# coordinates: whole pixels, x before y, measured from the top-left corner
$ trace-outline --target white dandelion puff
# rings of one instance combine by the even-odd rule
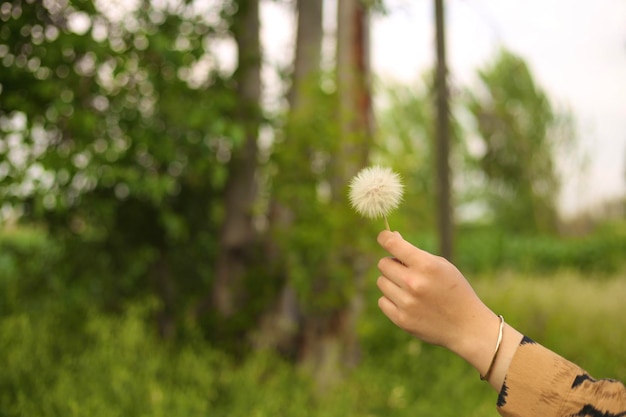
[[[402,199],[403,191],[403,185],[398,174],[388,168],[377,166],[363,168],[351,181],[349,187],[349,199],[351,204],[358,213],[365,217],[374,219],[380,217],[384,218],[387,229],[390,229],[387,220],[387,216],[390,212],[398,207]]]

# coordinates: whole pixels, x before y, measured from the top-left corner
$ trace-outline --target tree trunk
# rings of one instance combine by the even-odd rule
[[[315,102],[319,85],[320,65],[322,53],[323,27],[323,0],[297,0],[297,21],[296,44],[291,84],[288,94],[289,116],[286,131],[286,140],[291,142],[300,140],[291,125],[308,119],[311,113],[315,111]],[[302,316],[297,294],[289,278],[285,261],[285,255],[274,241],[268,239],[266,246],[269,262],[277,266],[277,279],[282,280],[282,287],[274,305],[261,319],[258,332],[253,335],[253,342],[257,348],[267,348],[276,349],[289,358],[294,358],[298,355],[300,338],[299,334]],[[289,233],[298,217],[294,210],[298,203],[293,201],[280,202],[274,197],[270,204],[270,212],[269,216],[271,228],[279,234]],[[282,166],[282,170],[289,171],[291,167]],[[300,166],[293,169],[307,169]]]
[[[260,76],[261,54],[259,31],[259,0],[240,0],[238,10],[234,18],[232,29],[238,48],[238,67],[234,76],[236,81],[240,103],[238,118],[245,132],[245,141],[242,147],[234,149],[229,164],[229,174],[226,184],[224,200],[225,208],[224,213],[225,217],[219,237],[219,249],[217,257],[214,282],[211,301],[214,308],[222,317],[230,317],[236,312],[241,300],[246,296],[242,283],[247,267],[245,260],[249,255],[255,242],[255,233],[252,223],[252,208],[257,196],[256,172],[257,168],[257,140],[260,116],[259,108],[261,91],[261,80]]]
[[[274,248],[272,257],[283,263],[284,287],[273,311],[264,317],[256,338],[257,346],[276,348],[294,358],[302,368],[311,373],[320,391],[325,391],[339,379],[347,366],[356,364],[359,356],[355,322],[362,304],[361,295],[352,293],[344,299],[322,306],[316,300],[327,300],[329,293],[337,290],[337,282],[339,271],[350,269],[351,287],[358,287],[370,266],[347,243],[348,238],[339,242],[328,242],[332,247],[318,248],[324,252],[324,263],[310,269],[310,287],[306,300],[299,299],[297,289],[292,285],[287,258],[287,249]],[[337,121],[341,127],[331,154],[332,160],[324,177],[329,179],[331,206],[333,210],[349,210],[345,193],[346,184],[367,161],[371,132],[371,103],[369,87],[368,24],[368,13],[358,0],[338,0],[337,66],[338,107]],[[299,136],[309,120],[311,111],[315,112],[315,96],[319,90],[316,76],[319,69],[322,35],[321,2],[301,0],[298,4],[299,10],[297,48],[295,55],[292,89],[289,94],[290,108],[290,123],[298,123],[297,128],[292,130],[288,122],[284,151],[316,149],[329,152],[321,143],[294,143],[301,140],[310,140]],[[297,197],[287,196],[282,203],[273,205],[271,221],[275,230],[288,235],[302,219]],[[292,166],[294,159],[289,157],[281,168],[291,174],[291,170],[311,170],[309,166]],[[316,187],[309,182],[301,187]],[[321,223],[322,227],[334,227],[327,223]],[[304,177],[311,178],[309,171]]]
[[[317,81],[319,77],[320,65],[322,54],[323,26],[323,0],[297,0],[297,25],[296,44],[292,82],[288,97],[291,113],[298,113],[309,106],[311,101],[306,99],[317,86]]]
[[[289,94],[290,112],[286,130],[286,141],[277,152],[320,152],[331,155],[327,173],[322,176],[329,181],[330,203],[310,202],[334,210],[349,210],[345,193],[346,184],[367,161],[371,131],[371,103],[369,86],[368,25],[368,13],[358,0],[342,0],[338,2],[337,64],[338,112],[334,114],[340,127],[336,142],[329,150],[327,141],[317,141],[302,133],[314,129],[319,95],[319,69],[322,35],[322,0],[301,0],[298,4],[298,29],[292,87]],[[355,320],[360,309],[361,299],[359,294],[342,294],[346,297],[320,306],[315,300],[329,300],[329,295],[338,290],[337,280],[350,279],[361,281],[369,267],[345,242],[330,242],[328,247],[315,247],[324,263],[310,266],[307,278],[309,287],[304,298],[292,282],[288,258],[291,247],[270,247],[271,259],[282,265],[284,286],[272,311],[263,318],[255,340],[257,346],[277,349],[291,357],[312,374],[320,392],[326,391],[340,378],[345,367],[356,364],[359,357]],[[311,219],[298,208],[302,201],[288,192],[286,197],[272,205],[271,223],[277,233],[292,236],[295,229]],[[302,159],[288,156],[284,159],[278,159],[281,171],[289,177],[279,176],[276,181],[293,182],[292,175],[302,175],[307,182],[301,186],[313,188],[320,179]],[[319,227],[338,227],[335,223],[321,222]],[[351,275],[336,276],[349,270]],[[293,191],[294,184],[289,184],[288,190]],[[351,287],[358,287],[358,283],[352,282]]]
[[[452,261],[453,251],[452,220],[451,189],[450,183],[449,150],[449,112],[446,59],[445,44],[445,25],[443,0],[435,0],[436,40],[436,55],[437,59],[436,70],[437,121],[436,138],[436,183],[438,227],[440,242],[440,255]]]
[[[339,104],[339,143],[331,165],[333,173],[330,184],[330,194],[334,207],[347,207],[345,190],[348,182],[367,162],[372,134],[371,107],[369,84],[369,20],[368,11],[359,0],[338,0],[337,19],[337,88]],[[305,367],[312,370],[319,389],[323,391],[333,385],[341,376],[342,370],[359,362],[359,349],[355,330],[356,319],[361,308],[361,294],[354,292],[346,304],[337,306],[323,314],[317,314],[306,317],[303,324],[300,360]],[[316,278],[319,291],[324,291],[334,278],[331,274],[349,264],[355,288],[359,288],[367,270],[366,263],[347,246],[340,243],[331,253],[328,267]]]
[[[336,192],[343,194],[345,182],[351,178],[363,165],[367,163],[373,126],[370,84],[369,41],[369,21],[368,12],[359,0],[338,0],[337,45],[337,89],[339,101],[340,151],[336,158],[336,181],[333,188]]]

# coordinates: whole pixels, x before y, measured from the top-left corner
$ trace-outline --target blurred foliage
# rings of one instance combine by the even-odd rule
[[[199,324],[195,308],[212,287],[229,161],[243,146],[245,133],[237,121],[242,113],[232,69],[222,67],[215,51],[231,42],[238,4],[234,1],[214,2],[202,9],[197,1],[142,1],[122,12],[105,2],[11,0],[0,5],[0,221],[18,212],[21,223],[0,233],[0,416],[164,415],[261,416],[354,416],[457,415],[495,415],[493,394],[462,361],[399,332],[377,311],[375,282],[355,282],[354,276],[368,272],[378,254],[373,237],[384,225],[358,218],[347,205],[339,151],[336,93],[313,82],[308,104],[294,114],[267,117],[259,141],[259,198],[250,215],[261,234],[256,252],[245,257],[250,273],[242,284],[249,294],[239,315],[226,324],[234,329],[229,339],[215,336],[212,317]],[[519,326],[592,367],[597,375],[626,379],[623,356],[624,334],[612,331],[610,341],[600,331],[608,317],[620,317],[625,287],[613,276],[623,271],[624,223],[607,225],[586,238],[559,238],[552,233],[557,183],[553,160],[564,126],[521,59],[505,51],[481,73],[484,90],[473,95],[468,107],[476,118],[485,153],[474,160],[464,147],[466,132],[455,122],[456,151],[452,163],[460,178],[479,178],[476,189],[461,180],[456,201],[487,202],[492,223],[459,226],[458,263],[463,271],[483,277],[475,282],[485,299]],[[365,288],[364,313],[358,324],[363,361],[322,397],[308,375],[271,352],[227,348],[248,343],[239,330],[253,328],[286,280],[297,290],[299,315],[332,315],[334,309],[343,309]],[[407,186],[406,203],[390,217],[391,226],[425,249],[434,250],[432,127],[429,90],[392,86],[386,90],[373,162],[389,165],[402,174]],[[163,317],[176,322],[177,338],[161,339],[156,325]],[[565,275],[564,270],[580,271],[583,275]],[[575,331],[578,322],[590,332]]]
[[[428,71],[422,77],[421,82],[409,86],[397,83],[382,82],[378,83],[377,98],[380,102],[377,115],[376,145],[371,159],[375,163],[392,167],[401,175],[405,188],[404,203],[391,216],[394,230],[405,230],[418,229],[423,231],[432,232],[436,223],[435,192],[435,120],[434,105],[435,97],[433,71]],[[464,130],[460,122],[455,117],[451,117],[450,124],[451,141],[450,162],[454,174],[463,176],[475,167],[466,163],[467,151],[464,140]],[[457,186],[457,195],[453,196],[455,205],[460,205],[468,198],[466,190]]]
[[[517,232],[555,232],[558,219],[556,204],[560,184],[555,159],[558,152],[574,142],[575,137],[570,116],[557,114],[545,92],[535,81],[529,68],[522,58],[506,50],[501,50],[494,60],[478,72],[482,84],[469,94],[467,106],[475,120],[482,151],[475,159],[475,164],[483,175],[482,193],[495,223],[505,230]]]
[[[560,181],[556,166],[556,157],[560,151],[573,144],[576,138],[570,114],[558,113],[552,106],[546,94],[536,82],[523,59],[506,50],[502,50],[478,73],[481,84],[465,91],[464,99],[455,104],[451,121],[452,142],[450,164],[454,179],[454,204],[460,224],[468,222],[487,222],[503,232],[530,234],[555,234],[558,222],[557,203]],[[430,231],[435,223],[434,184],[435,180],[433,90],[430,73],[425,73],[419,85],[381,84],[377,96],[379,100],[377,144],[372,160],[395,168],[402,176],[406,184],[405,202],[393,216],[397,218],[396,230],[419,229]]]
[[[67,312],[67,301],[60,292],[41,296],[39,309],[28,311],[17,299],[9,303],[17,308],[3,311],[0,322],[0,416],[168,415],[179,416],[201,413],[214,416],[391,416],[429,415],[448,416],[495,416],[496,395],[487,384],[481,384],[470,366],[443,349],[427,345],[400,331],[381,314],[376,305],[378,292],[374,284],[366,286],[365,309],[357,327],[362,347],[362,363],[347,374],[344,381],[321,397],[309,377],[271,352],[259,351],[242,358],[234,358],[217,349],[193,329],[188,332],[185,343],[157,343],[157,332],[145,319],[156,312],[157,300],[147,299],[124,306],[122,315],[110,315],[89,304],[74,309],[71,317]],[[605,277],[601,282],[589,278],[589,274],[561,273],[532,277],[514,272],[480,275],[470,278],[478,293],[491,308],[505,315],[507,321],[539,342],[573,360],[597,377],[609,377],[626,380],[625,330],[613,322],[623,315],[623,299],[626,287],[619,274]],[[41,249],[41,243],[27,234],[3,236],[4,245],[9,240],[24,249],[24,238]],[[10,300],[17,294],[9,287],[19,285],[19,280],[5,281],[6,274],[0,273],[3,280],[2,297]]]
[[[624,315],[625,308],[623,302],[626,292],[625,270],[623,264],[616,272],[611,274],[595,271],[578,272],[574,270],[570,271],[523,273],[509,271],[485,277],[480,276],[472,281],[477,292],[494,311],[504,314],[509,323],[535,340],[585,369],[598,378],[613,378],[626,382],[626,365],[623,346],[626,331],[616,318]]]
[[[390,217],[390,226],[395,230],[406,230],[410,228],[426,229],[430,231],[435,223],[434,158],[434,115],[428,90],[417,87],[409,88],[405,85],[387,84],[379,83],[377,96],[381,102],[379,111],[376,144],[372,158],[375,163],[385,166],[389,166],[399,173],[405,186],[404,202]]]
[[[465,226],[459,229],[457,264],[467,275],[495,276],[509,270],[536,277],[563,271],[576,271],[589,275],[589,280],[596,280],[619,273],[624,267],[623,251],[626,246],[626,226],[624,222],[615,221],[600,225],[593,234],[582,237],[569,237],[518,235],[507,234],[488,226]],[[9,314],[21,311],[35,311],[52,299],[60,299],[68,304],[68,310],[93,306],[95,294],[62,276],[63,251],[44,229],[22,228],[0,232],[0,314]],[[405,237],[426,250],[434,251],[436,241],[431,231],[418,230],[412,233],[404,232]],[[328,259],[312,258],[308,261],[308,267],[325,272]],[[302,297],[313,303],[306,283],[298,281],[296,273],[294,278]],[[317,236],[300,237],[299,245],[322,245],[325,241],[316,242]],[[340,291],[341,285],[347,285],[336,276],[334,291]],[[347,295],[340,293],[333,296],[342,299]],[[302,252],[308,253],[309,247],[303,247]],[[304,306],[313,307],[307,304],[305,299]],[[338,301],[327,301],[331,304]]]
[[[183,415],[191,413],[205,413],[211,410],[218,395],[215,379],[220,378],[220,368],[228,366],[227,358],[206,346],[189,342],[182,348],[174,351],[168,346],[154,343],[155,333],[146,327],[145,316],[153,302],[129,307],[123,316],[110,317],[96,314],[94,309],[84,310],[85,320],[80,329],[70,329],[53,314],[40,315],[20,313],[3,318],[0,329],[3,351],[7,353],[0,360],[5,371],[0,379],[2,388],[0,416],[37,415],[46,416],[61,415],[83,416],[90,415]],[[46,313],[55,313],[54,309],[60,307],[58,300],[46,309]]]
[[[232,11],[229,3],[215,5],[212,10],[198,11],[191,2],[176,2],[158,5],[145,1],[123,13],[89,1],[59,2],[24,2],[18,0],[2,3],[0,39],[0,57],[2,61],[0,121],[1,142],[0,199],[23,213],[22,221],[44,225],[59,245],[61,259],[53,271],[84,290],[105,307],[116,308],[130,298],[153,293],[162,298],[164,311],[171,316],[181,317],[209,285],[216,244],[214,237],[223,213],[221,201],[226,175],[226,162],[243,141],[243,131],[233,120],[238,106],[230,76],[218,66],[212,47],[229,36],[225,19]]]
[[[624,267],[624,248],[626,248],[626,226],[624,222],[613,221],[602,225],[592,234],[581,237],[561,237],[553,235],[534,235],[512,234],[491,226],[465,226],[460,229],[456,264],[463,271],[469,273],[496,273],[506,269],[524,273],[534,274],[553,273],[560,270],[570,270],[586,273],[613,274],[619,272]]]
[[[0,232],[0,316],[18,311],[29,311],[36,310],[43,299],[51,294],[55,294],[60,284],[58,275],[54,273],[54,268],[57,264],[60,254],[59,248],[40,230],[19,229],[19,230]]]
[[[374,235],[377,229],[373,225],[356,216],[347,202],[347,183],[337,181],[341,176],[339,166],[342,162],[334,157],[340,149],[337,113],[338,100],[336,92],[327,93],[320,89],[317,77],[329,77],[324,74],[311,74],[310,78],[303,83],[298,111],[290,113],[284,117],[285,128],[278,136],[268,166],[271,184],[271,199],[270,218],[272,222],[271,239],[285,256],[283,270],[293,288],[297,291],[301,307],[308,312],[322,312],[346,305],[354,293],[354,273],[349,257],[361,256],[372,248],[372,240],[364,237]],[[355,222],[360,222],[362,226],[357,233],[354,229]]]

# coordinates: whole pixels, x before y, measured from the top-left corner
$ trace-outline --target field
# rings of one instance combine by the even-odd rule
[[[182,416],[199,415],[220,417],[379,416],[497,416],[495,409],[496,395],[467,364],[440,348],[425,345],[396,329],[377,309],[375,285],[366,296],[366,308],[358,326],[362,347],[362,364],[346,373],[344,380],[325,393],[316,393],[311,383],[301,371],[271,354],[259,352],[237,363],[229,356],[212,348],[210,344],[199,338],[179,347],[158,343],[144,319],[150,310],[150,302],[132,305],[121,318],[93,311],[78,319],[59,308],[59,302],[42,305],[40,311],[19,312],[0,318],[0,416]],[[489,305],[509,322],[537,341],[573,360],[597,377],[611,377],[626,381],[626,328],[621,321],[626,315],[626,281],[622,272],[598,277],[562,271],[542,276],[524,276],[518,273],[487,274],[470,278],[477,291]]]

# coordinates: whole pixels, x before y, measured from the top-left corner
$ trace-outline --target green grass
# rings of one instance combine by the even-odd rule
[[[626,382],[626,328],[623,324],[623,319],[626,315],[626,274],[620,273],[608,279],[603,274],[600,278],[569,272],[561,272],[547,276],[530,278],[510,274],[486,280],[478,280],[475,285],[477,291],[492,309],[504,315],[509,322],[532,338],[578,364],[598,377],[613,377]]]
[[[304,372],[273,354],[257,352],[238,362],[189,329],[184,343],[168,344],[158,339],[152,326],[154,302],[134,302],[118,315],[102,313],[97,292],[87,291],[57,268],[62,250],[53,237],[38,229],[21,229],[13,231],[0,231],[0,417],[144,416],[279,417],[400,417],[429,416],[498,417],[495,408],[496,395],[470,366],[443,349],[423,344],[394,326],[378,311],[374,269],[366,287],[365,308],[357,327],[362,349],[360,365],[347,373],[344,380],[321,395]],[[626,314],[626,267],[623,248],[626,241],[626,222],[607,226],[584,238],[508,236],[489,228],[462,229],[457,242],[457,263],[486,303],[522,332],[589,371],[594,377],[626,380],[626,327],[621,323]],[[408,239],[431,251],[436,245],[432,233]]]
[[[496,395],[470,366],[443,349],[426,345],[397,329],[381,314],[376,305],[378,294],[372,279],[366,298],[366,308],[358,326],[362,349],[362,361],[342,382],[321,396],[315,394],[312,382],[299,370],[274,355],[263,353],[252,354],[239,364],[199,337],[181,345],[170,345],[157,341],[154,332],[145,319],[150,311],[150,303],[131,306],[123,316],[109,316],[94,310],[84,312],[84,320],[67,325],[67,312],[62,311],[62,301],[45,306],[43,311],[14,312],[0,318],[0,416],[183,416],[196,415],[234,417],[330,417],[497,416],[495,409]],[[621,321],[626,315],[626,279],[622,273],[596,280],[593,276],[567,272],[531,277],[509,272],[472,278],[473,285],[489,306],[530,337],[577,363],[597,377],[610,377],[626,381],[626,330]]]

